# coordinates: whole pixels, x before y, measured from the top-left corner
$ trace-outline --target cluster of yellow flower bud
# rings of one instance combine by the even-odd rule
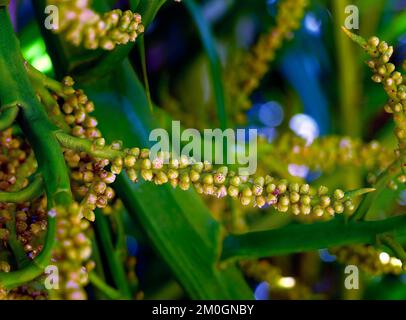
[[[19,204],[17,204],[14,210],[15,218],[15,229],[18,239],[24,247],[24,250],[30,259],[34,259],[42,249],[43,245],[38,241],[43,235],[47,228],[47,222],[46,197],[44,196],[30,202]]]
[[[377,140],[365,144],[360,140],[348,137],[331,136],[319,138],[308,144],[300,137],[289,133],[285,134],[271,145],[263,141],[259,150],[259,156],[264,157],[272,153],[276,154],[287,163],[305,165],[313,170],[320,170],[326,172],[330,172],[334,170],[339,166],[352,166],[364,168],[368,171],[380,171],[388,167],[395,159],[395,155],[393,151],[380,144]]]
[[[368,61],[368,66],[373,70],[374,74],[371,79],[377,83],[382,83],[386,92],[389,97],[389,101],[385,106],[385,111],[393,115],[396,127],[394,131],[399,143],[399,147],[398,154],[401,160],[401,164],[403,171],[406,166],[406,80],[398,70],[397,72],[394,64],[390,62],[390,59],[393,54],[393,47],[388,45],[385,41],[381,41],[376,37],[372,37],[367,41],[349,32],[348,30],[344,29],[351,39],[359,43],[372,59]]]
[[[81,207],[78,203],[73,203],[67,208],[62,208],[52,209],[48,214],[57,218],[57,243],[52,254],[58,268],[59,283],[59,290],[53,290],[51,288],[49,293],[52,298],[62,299],[79,300],[86,299],[87,296],[84,287],[88,282],[88,274],[95,266],[93,261],[89,260],[92,251],[91,242],[87,235],[87,231],[90,226],[90,222],[83,218]]]
[[[92,268],[92,262],[88,262],[85,270],[82,264],[90,258],[91,244],[85,232],[89,226],[89,222],[81,219],[84,211],[76,204],[72,204],[70,210],[58,209],[57,232],[58,242],[53,255],[58,264],[60,285],[63,290],[53,290],[50,296],[80,299],[86,297],[83,286],[87,281],[87,275],[86,270]],[[40,252],[43,246],[41,240],[47,228],[48,215],[56,214],[56,210],[53,214],[47,211],[46,195],[28,202],[14,204],[0,203],[0,237],[4,242],[8,241],[11,232],[15,233],[15,238],[22,246],[25,253],[30,260],[34,259]],[[29,145],[22,138],[12,136],[12,129],[0,132],[0,190],[9,192],[16,191],[28,185],[28,177],[35,172],[37,165]],[[44,299],[47,295],[42,291],[27,286],[23,286],[4,293],[6,299]],[[75,96],[83,103],[84,97],[78,92],[70,90],[68,85],[63,91],[64,98],[72,103]],[[0,261],[0,268],[1,272],[10,272],[11,268],[7,261]],[[72,123],[72,133],[75,127]],[[68,77],[65,81],[69,84]],[[82,136],[89,137],[86,133]],[[65,108],[69,106],[65,103]]]
[[[20,168],[27,160],[32,153],[31,149],[27,143],[22,139],[12,135],[12,127],[1,132],[0,133],[0,187],[0,191],[13,191],[16,187],[17,189],[25,187],[28,183],[26,176],[20,181],[18,181],[20,175],[16,175]],[[32,164],[31,168],[26,169],[35,169],[35,165]]]
[[[261,207],[270,205],[280,212],[286,212],[290,210],[296,215],[307,215],[312,214],[320,217],[324,215],[333,216],[337,213],[343,213],[346,208],[351,211],[355,208],[351,200],[341,189],[335,190],[332,195],[328,195],[328,188],[323,186],[315,190],[307,184],[289,183],[285,180],[279,180],[269,176],[252,177],[247,175],[240,175],[224,166],[215,169],[209,162],[197,162],[185,156],[177,157],[165,152],[161,152],[151,161],[149,149],[132,148],[123,150],[122,155],[116,157],[112,162],[111,170],[115,174],[119,174],[124,167],[128,176],[134,183],[140,176],[147,181],[152,181],[158,185],[169,183],[174,187],[178,186],[183,190],[188,190],[192,185],[199,194],[211,195],[220,198],[228,196],[239,200],[242,205],[251,205]]]
[[[405,267],[399,259],[392,257],[387,253],[376,249],[375,247],[366,245],[353,245],[330,249],[329,248],[330,253],[336,256],[338,261],[341,263],[356,265],[366,272],[373,275],[388,274],[388,273],[397,275],[406,271]]]
[[[71,182],[72,190],[77,197],[80,198],[84,217],[91,221],[94,221],[94,212],[95,208],[105,208],[110,200],[114,198],[115,194],[114,190],[109,186],[115,179],[115,175],[105,169],[110,163],[108,159],[96,159],[83,152],[76,152],[72,150],[65,150],[64,155],[67,163],[71,170]],[[58,110],[53,110],[53,115],[62,116],[69,129],[69,133],[76,137],[85,138],[94,142],[96,146],[104,146],[105,142],[97,128],[97,120],[89,115],[94,109],[94,105],[82,91],[73,89],[74,82],[71,77],[65,77],[62,82],[62,88],[57,92],[53,92],[56,101],[58,101]]]
[[[107,50],[113,50],[118,45],[126,44],[135,41],[139,34],[144,33],[144,27],[141,23],[141,16],[128,10],[124,12],[118,9],[110,11],[101,15],[92,10],[91,5],[91,0],[47,0],[48,5],[56,5],[59,10],[59,25],[55,31],[63,34],[66,40],[76,46],[83,44],[86,49],[94,49],[101,48]]]
[[[267,33],[261,36],[256,44],[251,51],[236,61],[236,65],[232,64],[228,73],[226,84],[233,106],[235,116],[235,120],[239,123],[243,122],[245,118],[244,112],[251,107],[249,98],[252,93],[259,85],[261,80],[269,69],[269,64],[275,57],[275,53],[281,46],[284,39],[292,36],[292,32],[299,28],[305,9],[308,4],[309,0],[282,0],[279,5],[276,20],[276,25]]]
[[[46,205],[45,199],[41,198],[32,202],[18,203],[20,204],[4,203],[0,203],[0,239],[7,241],[10,232],[16,233],[17,240],[23,245],[25,253],[32,259],[38,254],[42,247],[38,241],[47,225],[45,209]],[[31,148],[22,138],[13,136],[11,128],[0,132],[0,191],[13,192],[26,187],[28,184],[28,177],[35,172],[37,166]],[[13,228],[11,231],[8,224],[12,224]],[[7,269],[4,264],[3,270]]]

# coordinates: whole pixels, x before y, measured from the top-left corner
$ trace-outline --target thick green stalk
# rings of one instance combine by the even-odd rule
[[[279,255],[285,255],[331,247],[355,244],[375,244],[377,236],[390,231],[395,237],[401,237],[406,236],[406,216],[399,216],[380,221],[356,222],[351,222],[347,223],[342,219],[337,218],[328,222],[323,222],[306,225],[296,224],[287,226],[279,229],[254,232],[237,235],[230,235],[225,238],[223,247],[222,258],[223,261],[241,259],[269,257]]]
[[[121,293],[115,289],[111,287],[106,283],[94,272],[90,272],[89,275],[89,279],[90,283],[106,295],[109,299],[116,300],[121,300],[125,299]]]
[[[336,22],[334,27],[337,47],[339,98],[340,103],[341,125],[342,134],[354,137],[361,137],[361,123],[360,114],[361,116],[360,103],[361,81],[360,72],[358,64],[357,54],[352,46],[348,42],[345,36],[341,31],[340,27],[344,24],[346,17],[345,9],[349,4],[348,0],[333,0],[334,13]],[[349,168],[346,175],[345,184],[345,188],[358,188],[361,184],[361,178],[359,172],[353,168]]]
[[[51,209],[57,206],[67,206],[72,200],[69,177],[62,151],[57,140],[54,135],[55,127],[48,119],[46,112],[37,99],[25,70],[19,44],[14,32],[6,7],[0,7],[0,99],[3,104],[12,104],[17,102],[21,107],[21,112],[18,121],[36,156],[39,167],[38,171],[42,174],[48,201],[48,208]],[[49,264],[55,242],[56,224],[55,217],[48,216],[48,230],[43,249],[37,257],[28,265],[22,269],[5,274],[0,274],[0,287],[11,288],[33,280],[44,272],[45,267]]]

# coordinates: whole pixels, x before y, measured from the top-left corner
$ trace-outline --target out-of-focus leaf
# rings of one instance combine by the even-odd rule
[[[211,79],[215,96],[217,115],[222,129],[227,129],[227,119],[225,101],[221,70],[220,60],[215,45],[211,30],[207,22],[205,21],[201,10],[194,0],[184,0],[185,3],[189,11],[192,16],[199,31],[200,37],[206,52],[208,59],[209,59]]]

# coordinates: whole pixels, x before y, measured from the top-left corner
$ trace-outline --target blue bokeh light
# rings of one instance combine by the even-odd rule
[[[270,286],[267,282],[260,282],[255,289],[254,294],[255,300],[269,300]]]
[[[324,262],[330,263],[336,261],[336,256],[330,254],[328,250],[329,249],[320,249],[319,252],[320,259]]]

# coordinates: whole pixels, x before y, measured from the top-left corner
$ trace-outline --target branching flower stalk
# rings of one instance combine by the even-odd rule
[[[239,61],[238,66],[233,66],[226,81],[231,100],[234,106],[235,117],[237,122],[241,122],[244,117],[244,112],[252,106],[249,98],[253,91],[257,89],[263,76],[269,71],[269,63],[274,60],[276,51],[281,47],[284,40],[292,37],[292,32],[299,28],[305,9],[308,4],[308,0],[282,0],[278,6],[278,12],[276,18],[276,25],[267,33],[261,36],[250,52],[243,56],[242,61]]]
[[[343,213],[345,209],[354,210],[352,199],[363,194],[374,191],[374,189],[362,189],[346,193],[339,189],[335,190],[332,195],[328,193],[328,188],[323,186],[316,190],[312,189],[308,184],[289,183],[285,180],[278,180],[270,176],[260,177],[241,176],[225,167],[214,169],[210,163],[195,162],[190,158],[182,156],[178,158],[162,152],[157,159],[149,160],[149,150],[136,148],[121,150],[119,145],[104,146],[104,139],[93,142],[83,139],[74,137],[62,132],[58,132],[57,137],[63,147],[78,152],[84,152],[98,159],[102,158],[111,162],[111,169],[113,174],[119,174],[124,167],[129,177],[135,183],[140,176],[147,181],[151,181],[158,185],[169,183],[174,187],[179,186],[182,190],[187,190],[193,185],[198,193],[215,196],[221,198],[228,196],[238,199],[242,205],[251,205],[260,207],[271,205],[281,212],[286,212],[290,209],[297,215],[302,214],[306,215],[313,214],[320,216],[326,214],[333,216],[337,213]]]
[[[112,50],[118,45],[123,45],[129,42],[134,42],[140,34],[144,32],[144,28],[141,22],[141,16],[128,10],[124,12],[118,9],[107,12],[102,15],[94,11],[91,7],[91,0],[47,0],[48,5],[55,5],[59,8],[60,24],[56,30],[57,33],[62,33],[66,40],[75,46],[83,45],[87,49],[97,49]]]

